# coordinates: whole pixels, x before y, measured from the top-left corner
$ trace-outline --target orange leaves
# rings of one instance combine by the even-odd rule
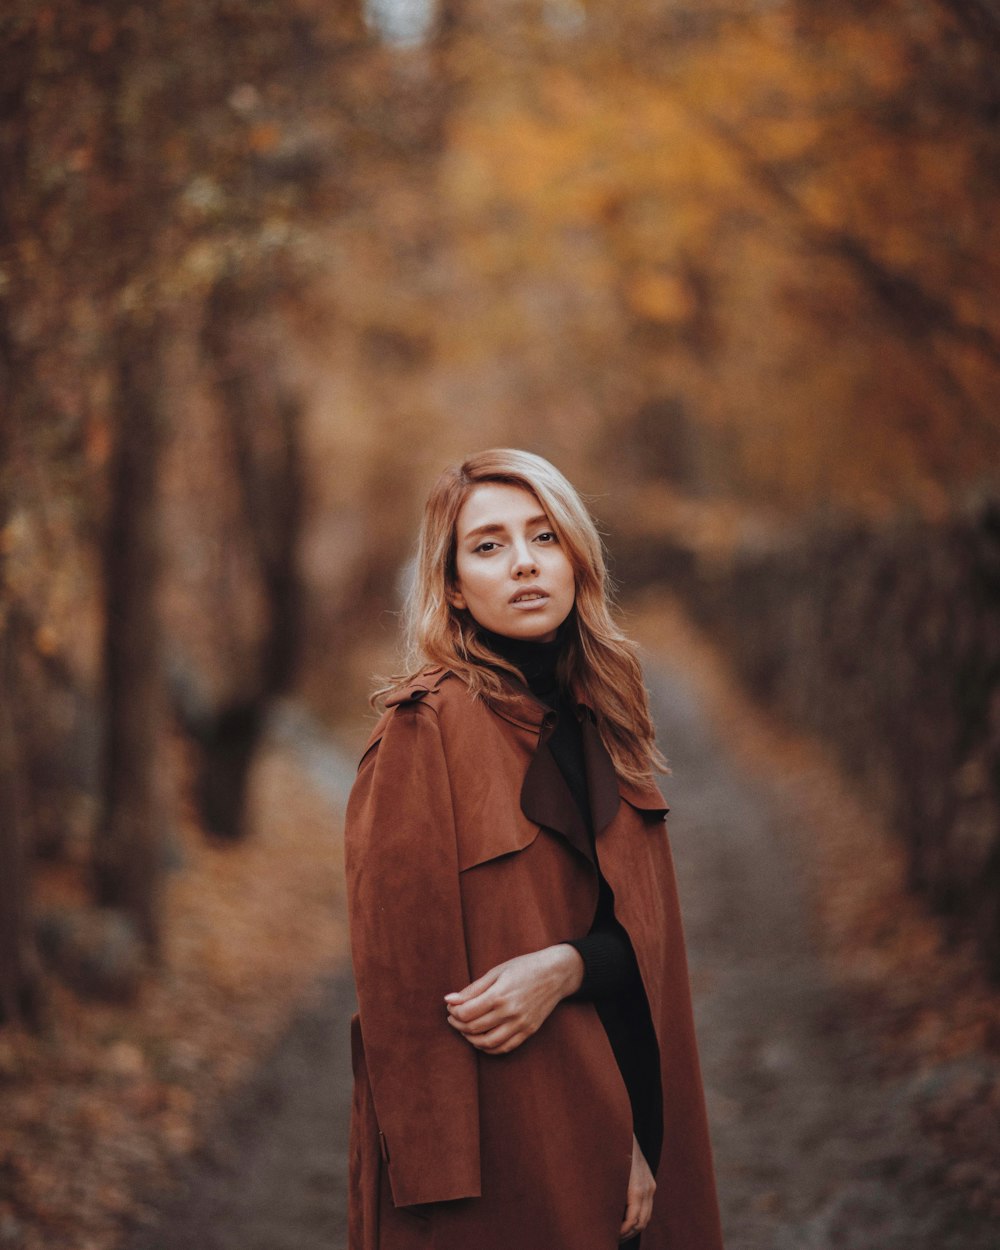
[[[266,154],[276,150],[282,138],[281,128],[275,122],[263,122],[252,126],[248,133],[248,145],[251,151],[258,154]]]
[[[240,847],[206,846],[202,831],[180,816],[183,869],[172,876],[167,901],[170,924],[164,968],[134,1008],[80,1001],[60,985],[52,986],[51,1033],[43,1042],[24,1033],[0,1032],[0,1079],[4,1081],[5,1113],[0,1126],[0,1150],[9,1183],[0,1204],[0,1221],[16,1208],[26,1249],[89,1245],[99,1250],[118,1244],[121,1214],[136,1212],[135,1184],[140,1177],[145,1191],[169,1181],[174,1162],[191,1154],[219,1105],[220,1095],[232,1090],[271,1047],[291,1014],[346,952],[346,930],[340,915],[341,885],[335,834],[338,818],[291,748],[272,746],[261,760],[253,785],[254,836]],[[72,896],[61,866],[45,867],[42,893],[49,905]]]
[[[681,324],[695,312],[695,303],[691,291],[681,278],[668,272],[653,272],[638,273],[627,283],[626,293],[629,304],[636,316],[666,324]]]
[[[58,653],[60,643],[59,635],[51,624],[42,624],[35,630],[34,639],[35,647],[39,654],[50,658]]]

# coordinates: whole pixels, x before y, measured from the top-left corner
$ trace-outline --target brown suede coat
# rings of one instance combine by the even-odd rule
[[[348,894],[359,1011],[351,1025],[355,1083],[351,1125],[349,1250],[616,1250],[629,1176],[632,1134],[629,1098],[594,1004],[570,999],[561,1002],[536,1034],[507,1056],[480,1055],[447,1022],[443,997],[505,960],[588,932],[599,894],[587,834],[568,787],[544,742],[549,716],[525,688],[514,704],[494,705],[471,697],[457,676],[434,669],[392,698],[365,751],[348,807],[345,838]],[[593,723],[586,717],[583,737],[600,867],[614,891],[616,915],[631,937],[647,993],[661,1053],[664,1137],[652,1222],[642,1236],[642,1250],[721,1250],[721,1236],[664,800],[657,787],[620,783]]]

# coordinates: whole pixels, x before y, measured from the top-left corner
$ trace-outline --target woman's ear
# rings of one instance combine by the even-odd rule
[[[446,597],[449,605],[457,610],[465,610],[467,606],[464,598],[458,589],[450,587],[446,593]]]

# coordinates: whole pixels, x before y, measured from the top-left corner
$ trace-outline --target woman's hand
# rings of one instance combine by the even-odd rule
[[[445,996],[449,1021],[474,1047],[488,1054],[501,1054],[511,1052],[538,1030],[558,1003],[579,988],[583,974],[583,960],[575,948],[566,944],[559,944],[506,961],[492,969],[463,989]]]
[[[631,1169],[627,1192],[626,1208],[619,1236],[620,1242],[632,1238],[643,1230],[650,1221],[656,1184],[646,1160],[642,1153],[637,1140],[633,1134]]]

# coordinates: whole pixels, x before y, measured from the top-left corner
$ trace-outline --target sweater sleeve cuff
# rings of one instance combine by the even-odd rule
[[[613,996],[627,986],[639,975],[635,957],[630,944],[624,934],[613,930],[596,930],[581,938],[570,940],[566,943],[578,951],[584,963],[583,979],[573,998],[588,1000]]]

